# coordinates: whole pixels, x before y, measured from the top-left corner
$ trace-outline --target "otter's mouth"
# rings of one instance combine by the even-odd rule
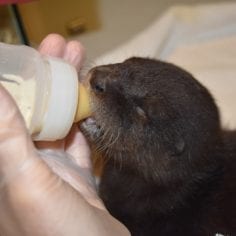
[[[94,117],[90,117],[84,120],[80,123],[80,129],[84,134],[90,141],[96,141],[102,134],[102,130],[100,125],[99,125]]]

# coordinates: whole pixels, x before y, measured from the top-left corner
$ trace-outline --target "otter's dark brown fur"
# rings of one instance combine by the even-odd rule
[[[187,72],[171,64],[151,59],[137,58],[132,58],[120,63],[96,67],[90,71],[90,82],[96,123],[88,122],[83,124],[82,128],[93,143],[102,152],[106,159],[106,163],[100,185],[100,195],[111,214],[125,224],[133,236],[184,236],[208,236],[217,233],[236,235],[236,133],[232,131],[223,131],[220,125],[218,110],[210,93]]]

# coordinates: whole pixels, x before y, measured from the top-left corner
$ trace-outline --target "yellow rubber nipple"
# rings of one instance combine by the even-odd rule
[[[90,98],[89,89],[87,88],[82,84],[80,84],[79,89],[79,94],[77,110],[75,117],[75,122],[77,122],[90,116],[91,115]]]

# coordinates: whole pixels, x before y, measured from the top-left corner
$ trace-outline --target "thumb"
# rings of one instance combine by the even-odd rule
[[[0,83],[0,175],[2,180],[9,176],[13,174],[20,169],[21,169],[28,159],[33,157],[35,153],[35,149],[33,143],[25,125],[23,118],[14,100],[3,87]]]

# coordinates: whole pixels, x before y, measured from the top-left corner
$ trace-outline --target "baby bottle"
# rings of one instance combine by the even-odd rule
[[[89,106],[89,101],[88,92],[85,86],[79,83],[75,68],[61,59],[43,56],[31,47],[11,45],[0,43],[0,82],[11,95],[19,108],[24,118],[27,127],[34,140],[55,140],[63,138],[67,135],[73,123],[85,118],[90,115]]]

